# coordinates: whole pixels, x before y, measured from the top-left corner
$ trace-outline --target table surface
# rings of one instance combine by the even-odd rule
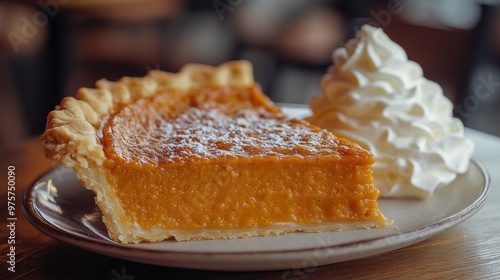
[[[331,279],[340,278],[371,279],[375,278],[428,279],[500,279],[500,211],[500,142],[499,138],[473,130],[467,129],[465,134],[477,144],[473,158],[484,164],[492,179],[491,191],[483,208],[472,218],[444,232],[417,244],[377,256],[319,267],[292,271],[232,272],[208,271],[163,267],[132,262],[96,254],[53,239],[36,230],[24,217],[21,210],[21,200],[25,190],[36,178],[52,167],[54,163],[44,157],[41,144],[38,139],[31,139],[5,147],[0,148],[0,173],[2,185],[0,192],[0,265],[1,269],[0,278],[11,279],[172,279],[182,278],[225,279]],[[7,220],[7,178],[8,166],[14,166],[16,170],[16,248],[16,263],[15,272],[7,271],[6,257],[9,252]]]

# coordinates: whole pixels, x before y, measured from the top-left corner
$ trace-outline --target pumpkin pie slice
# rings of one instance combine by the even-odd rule
[[[173,238],[180,240],[218,239],[273,235],[298,231],[315,232],[377,227],[386,227],[389,223],[376,205],[379,192],[373,185],[371,166],[375,160],[371,154],[357,145],[307,123],[284,115],[260,90],[253,80],[251,63],[244,61],[234,61],[215,67],[195,64],[187,65],[178,73],[151,71],[147,76],[140,78],[125,77],[116,82],[99,80],[95,89],[81,88],[75,97],[64,98],[59,106],[49,114],[46,131],[42,136],[47,157],[54,159],[73,169],[84,186],[96,193],[95,200],[102,212],[104,222],[112,238],[121,243],[153,242]]]

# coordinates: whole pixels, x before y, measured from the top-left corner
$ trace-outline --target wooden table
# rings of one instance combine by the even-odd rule
[[[476,147],[474,158],[483,163],[489,171],[492,181],[492,188],[485,206],[472,218],[436,236],[414,245],[378,256],[286,273],[282,271],[252,272],[225,272],[170,268],[143,264],[117,259],[89,252],[55,240],[46,236],[34,228],[24,217],[21,210],[22,195],[27,187],[39,176],[51,167],[54,163],[44,158],[41,145],[38,139],[31,139],[0,149],[0,172],[1,176],[0,203],[0,256],[0,279],[183,279],[301,279],[334,279],[338,278],[371,279],[375,278],[398,279],[500,279],[500,138],[495,137],[472,130],[467,130],[467,135],[475,141]],[[11,247],[7,243],[10,231],[7,226],[7,206],[8,166],[15,166],[15,201],[16,205],[15,254],[16,261],[15,272],[8,271],[7,256]]]

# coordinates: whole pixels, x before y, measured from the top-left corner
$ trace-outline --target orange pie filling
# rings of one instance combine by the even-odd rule
[[[334,222],[343,223],[370,221],[383,225],[387,221],[377,207],[378,190],[374,188],[370,168],[375,159],[369,153],[355,145],[301,121],[285,116],[267,100],[262,98],[259,89],[254,86],[245,89],[237,88],[203,89],[180,92],[165,92],[116,108],[112,114],[101,121],[98,136],[107,159],[104,163],[107,178],[123,209],[126,219],[145,229],[163,228],[184,229],[216,228],[223,229],[265,227],[283,223],[309,224]]]

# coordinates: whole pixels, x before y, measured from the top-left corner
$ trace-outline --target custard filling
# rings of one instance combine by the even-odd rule
[[[144,228],[174,228],[178,229],[263,227],[285,222],[295,223],[385,221],[377,206],[378,191],[373,186],[370,168],[374,158],[363,149],[354,149],[339,138],[281,114],[258,95],[256,86],[243,89],[224,88],[162,93],[150,98],[141,99],[116,109],[114,113],[102,121],[99,135],[107,160],[104,165],[108,171],[107,176],[125,211],[127,218]]]

